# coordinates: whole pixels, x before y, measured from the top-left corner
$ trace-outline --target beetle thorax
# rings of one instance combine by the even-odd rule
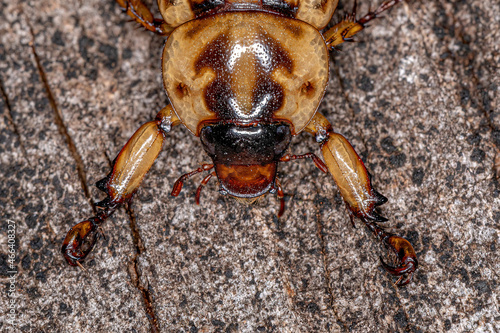
[[[278,121],[290,123],[293,136],[301,131],[313,116],[324,93],[328,77],[328,56],[324,42],[320,34],[308,24],[297,20],[263,12],[228,12],[190,21],[176,29],[168,39],[163,56],[163,76],[166,89],[175,111],[185,126],[197,135],[204,124],[221,122],[243,125],[255,124],[262,121],[269,123]]]
[[[286,50],[274,39],[259,27],[254,26],[250,28],[240,25],[231,30],[231,35],[222,34],[208,44],[198,58],[195,64],[196,75],[200,75],[203,71],[212,73],[215,77],[207,86],[204,95],[206,106],[219,120],[244,124],[261,121],[271,121],[275,112],[282,107],[284,99],[283,87],[272,78],[282,72],[291,75],[293,66],[292,60]]]

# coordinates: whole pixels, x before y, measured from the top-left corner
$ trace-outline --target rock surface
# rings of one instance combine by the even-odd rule
[[[278,201],[270,195],[251,207],[220,196],[214,181],[204,189],[200,207],[193,200],[200,177],[188,181],[178,199],[168,195],[176,178],[208,161],[198,140],[180,126],[165,140],[164,148],[129,210],[121,209],[103,226],[106,235],[86,262],[86,272],[66,265],[58,249],[70,227],[92,214],[92,202],[103,198],[93,185],[108,172],[110,162],[139,125],[151,119],[168,101],[162,87],[160,68],[163,39],[136,27],[113,1],[5,1],[0,2],[0,159],[0,277],[5,288],[0,294],[0,331],[13,329],[7,320],[9,302],[14,299],[16,331],[31,332],[400,332],[500,332],[499,291],[499,254],[500,186],[493,169],[495,155],[500,153],[500,47],[500,4],[496,0],[425,1],[400,4],[355,39],[362,42],[342,46],[342,51],[332,53],[330,85],[319,110],[351,141],[366,162],[376,189],[390,199],[379,212],[390,219],[386,226],[412,242],[421,262],[412,284],[404,288],[395,288],[392,278],[381,269],[378,256],[387,253],[357,220],[354,230],[333,181],[305,160],[281,165],[280,177],[287,196],[287,211],[281,220],[276,217]],[[8,225],[16,227],[16,298],[9,298]],[[295,154],[320,151],[308,134],[297,136],[290,150]],[[349,2],[339,8],[334,21],[353,6]],[[360,1],[359,14],[369,11],[367,1]]]

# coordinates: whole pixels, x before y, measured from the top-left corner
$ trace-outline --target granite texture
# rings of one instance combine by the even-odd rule
[[[250,207],[218,194],[216,182],[210,182],[202,194],[201,206],[195,204],[194,193],[201,176],[188,181],[179,198],[169,197],[172,184],[181,175],[209,161],[197,139],[179,125],[164,141],[164,149],[128,210],[120,209],[104,226],[105,236],[85,264],[86,271],[67,266],[58,249],[70,226],[92,215],[92,202],[104,197],[93,185],[107,173],[111,161],[134,131],[168,103],[161,81],[160,64],[164,39],[136,27],[113,1],[0,1],[0,244],[0,279],[4,288],[0,293],[0,332],[13,329],[7,320],[9,276],[7,239],[9,225],[16,226],[16,331],[29,332],[407,332],[500,332],[499,291],[499,254],[500,186],[492,165],[500,149],[500,74],[500,4],[497,0],[439,1],[411,1],[397,6],[338,52],[332,52],[330,84],[319,110],[354,144],[372,174],[375,188],[390,199],[379,212],[390,219],[386,227],[412,241],[421,263],[412,284],[404,288],[395,288],[394,281],[380,266],[378,256],[387,252],[358,221],[354,230],[333,181],[307,161],[282,164],[279,175],[288,198],[285,217],[277,219],[278,200],[270,195]],[[320,152],[311,135],[300,134],[291,145],[292,153]],[[341,4],[333,22],[352,7],[353,3]],[[358,13],[364,14],[370,5],[361,0]]]

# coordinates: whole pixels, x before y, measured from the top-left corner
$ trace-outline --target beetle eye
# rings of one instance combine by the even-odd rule
[[[289,127],[285,125],[279,125],[276,130],[276,139],[279,141],[283,140],[288,133],[289,135]]]
[[[275,145],[274,149],[275,155],[281,156],[283,153],[287,148],[289,144],[291,139],[291,135],[289,126],[285,125],[279,125],[276,129],[276,134]]]
[[[205,126],[200,132],[200,138],[206,152],[211,156],[215,155],[216,148],[215,147],[215,143],[213,135],[213,130],[211,126]]]

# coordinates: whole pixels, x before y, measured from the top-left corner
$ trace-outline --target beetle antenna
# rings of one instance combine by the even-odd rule
[[[285,207],[284,193],[283,191],[280,183],[277,177],[276,179],[277,196],[280,203],[280,208],[278,214],[278,218],[279,218],[284,215]]]
[[[200,204],[200,197],[201,191],[203,188],[215,174],[215,172],[212,172],[203,179],[197,189],[195,198],[197,206],[198,205]]]
[[[178,196],[182,189],[184,181],[193,176],[204,171],[207,171],[213,168],[215,166],[212,164],[203,164],[201,167],[195,170],[183,175],[175,182],[172,190],[171,195],[175,197]]]

